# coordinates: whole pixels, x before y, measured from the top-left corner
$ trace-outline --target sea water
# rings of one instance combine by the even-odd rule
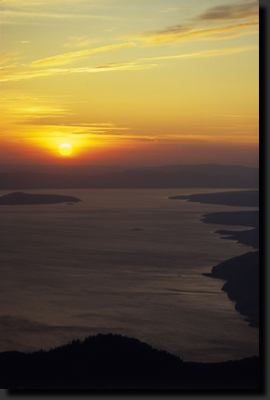
[[[214,231],[221,229],[248,229],[244,227],[207,224],[200,222],[202,215],[213,212],[250,210],[245,208],[195,203],[179,200],[169,200],[168,196],[219,191],[208,189],[174,189],[92,190],[35,190],[28,193],[50,193],[70,195],[80,198],[83,202],[68,204],[17,206],[1,206],[1,266],[0,291],[1,295],[0,330],[0,351],[31,351],[51,348],[98,333],[114,333],[136,338],[154,347],[168,351],[187,361],[215,362],[258,355],[258,329],[249,327],[244,317],[235,310],[235,305],[221,289],[225,281],[202,276],[206,272],[211,272],[212,267],[225,260],[254,250],[230,240],[221,239]],[[1,195],[9,192],[2,190]]]

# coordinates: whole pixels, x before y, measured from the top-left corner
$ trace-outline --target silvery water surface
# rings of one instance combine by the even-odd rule
[[[252,209],[194,203],[184,201],[168,200],[169,196],[194,193],[218,192],[210,189],[164,189],[109,190],[38,190],[26,192],[64,194],[78,197],[84,201],[73,205],[66,204],[1,207],[1,277],[0,281],[1,309],[0,351],[14,350],[29,351],[52,348],[78,338],[82,339],[93,334],[111,332],[137,338],[157,348],[166,350],[179,356],[183,359],[207,362],[222,361],[258,355],[258,329],[249,327],[244,317],[234,310],[234,304],[221,289],[224,281],[201,276],[205,272],[210,272],[213,265],[253,249],[229,240],[222,239],[214,231],[220,229],[246,229],[242,227],[206,224],[200,221],[201,215],[212,212],[248,210]],[[2,190],[1,195],[8,193]]]

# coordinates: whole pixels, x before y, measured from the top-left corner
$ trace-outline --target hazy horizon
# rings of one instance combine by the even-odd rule
[[[206,166],[211,165],[223,167],[238,167],[259,169],[259,165],[255,165],[255,166],[239,164],[238,163],[234,164],[212,163],[208,162],[202,163],[175,163],[145,164],[141,165],[135,164],[97,164],[99,163],[92,164],[88,163],[84,164],[78,164],[80,163],[75,164],[65,163],[56,164],[52,163],[32,163],[27,162],[23,163],[1,163],[0,168],[3,167],[17,168],[24,167],[43,167],[48,168],[54,167],[81,168],[92,168],[90,167],[99,168],[157,168],[168,167],[191,166],[189,167],[198,166]]]

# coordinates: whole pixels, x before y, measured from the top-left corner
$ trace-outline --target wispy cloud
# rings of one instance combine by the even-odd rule
[[[6,53],[2,53],[0,57],[0,70],[2,71],[9,70],[14,68],[18,65],[17,61],[21,59],[21,58],[17,52],[4,52]],[[9,63],[8,65],[6,64]]]
[[[219,40],[226,39],[246,34],[251,34],[251,28],[258,27],[259,23],[259,2],[254,2],[218,6],[210,8],[193,19],[191,21],[163,29],[159,30],[146,32],[136,36],[136,39],[141,41],[143,46],[150,46],[170,44],[178,42],[196,40]],[[169,8],[163,12],[176,11],[179,8]],[[209,26],[210,22],[213,26]]]
[[[70,109],[69,105],[63,107],[58,98],[47,96],[38,96],[18,95],[16,91],[14,94],[11,90],[6,96],[2,96],[1,101],[1,133],[2,137],[7,135],[13,138],[15,134],[20,136],[22,133],[24,138],[31,132],[37,133],[36,128],[31,128],[32,125],[39,126],[39,130],[44,123],[51,124],[59,120],[63,121],[71,117],[75,114]]]
[[[40,5],[44,4],[44,5],[48,4],[65,3],[75,4],[77,2],[81,2],[92,1],[90,0],[38,0],[38,3],[37,0],[0,0],[2,4],[9,4],[17,6],[22,4],[22,2],[24,6],[37,6],[37,2],[39,6]]]
[[[100,40],[98,39],[90,39],[86,36],[76,37],[78,36],[71,36],[73,37],[69,37],[67,42],[62,46],[65,47],[85,47],[90,45],[91,44],[96,43]]]
[[[16,64],[12,64],[14,65],[2,66],[0,66],[0,70],[5,71],[3,70],[8,70],[16,67]]]
[[[213,7],[208,10],[204,13],[199,16],[199,19],[204,20],[214,20],[243,19],[253,17],[258,17],[259,13],[259,4],[256,0],[256,2],[245,3],[241,4],[236,4],[224,5]]]
[[[126,63],[113,63],[81,68],[76,68],[62,69],[58,68],[41,70],[29,71],[25,71],[3,75],[0,80],[0,81],[4,82],[26,80],[41,77],[57,75],[63,75],[75,73],[79,74],[82,73],[94,73],[110,71],[129,70],[140,70],[152,68],[156,66],[156,64],[138,64],[134,62],[128,62]]]
[[[61,54],[55,56],[49,57],[43,59],[37,60],[32,63],[35,66],[46,66],[61,65],[66,64],[76,59],[95,54],[117,50],[136,46],[136,44],[132,42],[128,42],[130,43],[125,43],[105,46],[97,48],[84,50],[73,52]]]
[[[69,124],[69,126],[68,127],[73,135],[106,135],[110,134],[115,135],[123,135],[125,132],[130,130],[129,128],[125,127],[119,127],[112,123],[85,123],[83,124]]]
[[[70,13],[56,13],[44,12],[24,11],[12,10],[8,9],[1,10],[2,18],[1,24],[11,24],[16,22],[11,19],[18,18],[16,19],[26,18],[30,19],[30,18],[34,20],[38,18],[63,19],[93,19],[112,20],[113,18],[109,16],[101,15],[90,14]],[[20,24],[23,21],[19,21]]]
[[[72,19],[80,19],[84,20],[89,19],[106,20],[108,21],[116,19],[110,15],[105,15],[102,11],[100,14],[94,12],[95,7],[96,5],[94,0],[34,0],[0,0],[1,16],[1,24],[37,24],[44,20],[53,19],[62,21]],[[87,5],[87,13],[83,4]]]
[[[186,53],[175,55],[167,56],[163,56],[147,58],[143,58],[140,60],[155,60],[170,59],[191,58],[204,58],[221,56],[238,53],[246,51],[254,50],[258,50],[258,47],[254,46],[242,46],[244,47],[233,48],[219,49],[215,49],[198,52],[190,53]]]
[[[4,52],[6,53],[2,53],[0,59],[0,64],[6,64],[6,63],[11,61],[13,62],[18,60],[22,57],[20,57],[18,52]]]
[[[170,8],[159,11],[163,13],[168,13],[177,11],[183,8],[184,7],[173,7],[175,8]]]
[[[209,28],[195,29],[190,27],[179,25],[159,31],[155,32],[146,33],[136,38],[143,42],[143,45],[148,46],[168,44],[185,41],[191,40],[195,40],[200,39],[206,37],[210,40],[224,39],[229,33],[231,38],[234,31],[236,36],[238,31],[245,29],[253,28],[259,25],[259,21],[249,21],[241,23],[217,27]]]
[[[35,97],[22,95],[10,94],[2,98],[1,110],[2,136],[11,135],[14,139],[14,132],[24,139],[31,138],[39,138],[45,134],[47,139],[60,136],[74,136],[84,138],[103,135],[114,136],[122,136],[127,134],[130,129],[129,127],[106,121],[104,122],[71,122],[75,115],[70,108],[70,104],[63,105],[61,100],[54,97],[47,96]]]
[[[50,123],[46,124],[42,123],[42,127],[46,126],[46,131],[52,132],[53,135],[59,135],[59,133],[66,135],[73,135],[87,137],[85,136],[100,135],[122,135],[130,129],[126,127],[119,127],[114,124],[103,123],[95,124],[97,123],[87,124],[52,124]],[[29,125],[37,125],[36,121],[30,122]]]

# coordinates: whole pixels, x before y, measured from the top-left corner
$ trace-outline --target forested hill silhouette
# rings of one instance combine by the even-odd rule
[[[218,363],[206,363],[184,362],[176,356],[160,350],[155,349],[139,340],[111,334],[99,335],[87,338],[82,342],[78,340],[61,347],[56,348],[49,351],[41,351],[30,354],[15,352],[0,353],[0,382],[1,388],[18,389],[161,389],[172,389],[176,388],[185,389],[252,389],[259,390],[259,357],[254,357],[241,360]]]
[[[113,169],[111,173],[110,170],[102,168],[99,170],[96,166],[93,173],[90,166],[81,169],[77,166],[66,168],[56,166],[54,172],[51,172],[51,168],[43,168],[41,172],[35,172],[28,167],[20,167],[22,169],[11,172],[6,172],[12,170],[0,166],[0,189],[72,189],[95,188],[195,188],[258,188],[259,184],[259,169],[240,166],[231,166],[212,164],[204,165],[177,165],[158,167],[134,168],[128,168],[119,170]]]

